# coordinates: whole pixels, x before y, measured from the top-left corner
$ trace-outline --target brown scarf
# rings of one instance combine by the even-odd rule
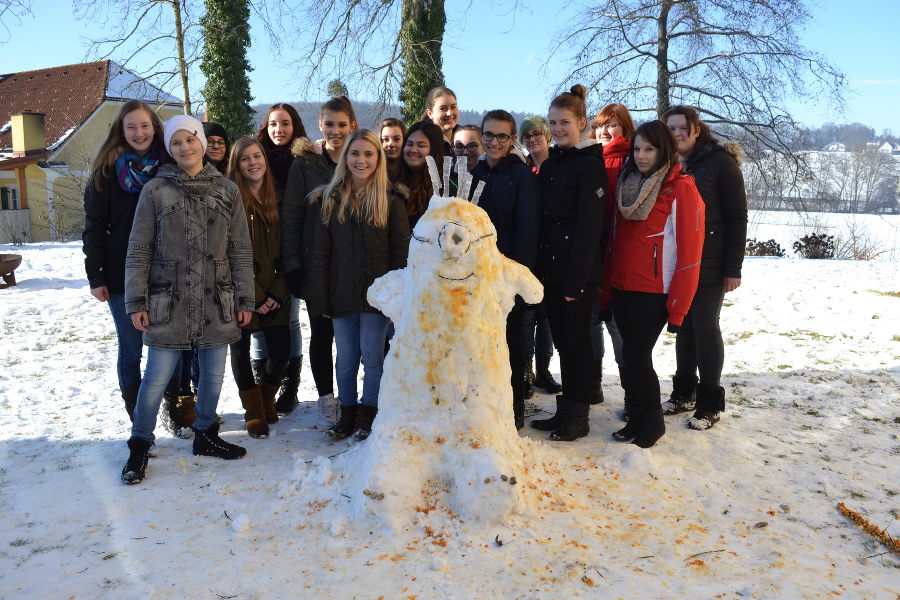
[[[636,170],[621,173],[616,190],[616,200],[618,208],[623,217],[628,220],[646,220],[656,201],[662,184],[673,165],[667,164],[644,179],[640,172]]]

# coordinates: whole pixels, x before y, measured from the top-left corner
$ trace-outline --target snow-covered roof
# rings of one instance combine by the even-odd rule
[[[138,99],[153,102],[179,102],[179,99],[148,82],[115,61],[110,60],[105,94],[107,98]]]

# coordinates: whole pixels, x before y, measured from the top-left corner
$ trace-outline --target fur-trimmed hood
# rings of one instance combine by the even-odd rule
[[[309,153],[322,154],[322,148],[307,138],[303,137],[298,137],[293,142],[291,148],[291,153],[296,157],[301,157]]]
[[[742,147],[738,142],[734,141],[729,141],[722,144],[723,149],[734,157],[739,166],[742,163],[745,157],[745,153]]]

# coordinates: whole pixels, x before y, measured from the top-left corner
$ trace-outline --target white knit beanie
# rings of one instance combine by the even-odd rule
[[[164,140],[166,151],[170,153],[169,150],[172,136],[179,130],[183,130],[188,132],[195,136],[202,144],[203,152],[205,155],[207,148],[207,142],[202,123],[192,116],[186,115],[176,115],[165,122],[164,129]]]

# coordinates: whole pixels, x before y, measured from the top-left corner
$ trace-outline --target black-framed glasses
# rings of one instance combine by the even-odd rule
[[[546,137],[544,133],[541,129],[534,129],[529,132],[522,135],[522,141],[526,142],[532,139],[537,140]]]
[[[224,141],[208,140],[208,146],[211,147],[226,147],[226,142]]]
[[[481,137],[484,142],[488,144],[492,142],[496,139],[500,144],[504,144],[508,142],[512,137],[511,135],[503,134],[494,134],[490,132],[484,132]]]
[[[454,149],[457,154],[461,154],[468,150],[470,152],[477,152],[479,149],[479,144],[475,142],[472,142],[465,145],[461,143],[457,143],[454,145]]]

